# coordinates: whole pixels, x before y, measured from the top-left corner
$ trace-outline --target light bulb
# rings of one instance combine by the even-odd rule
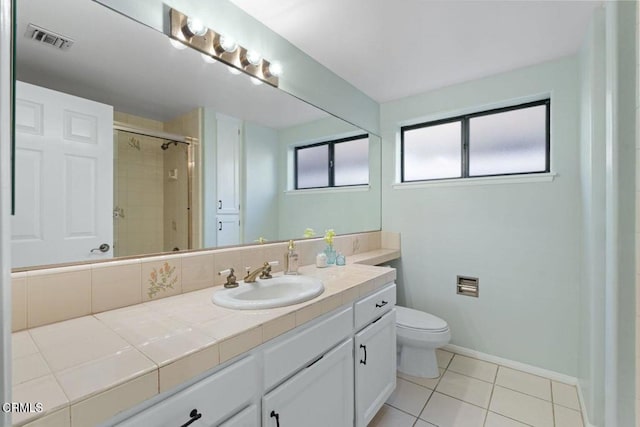
[[[247,61],[251,64],[255,66],[259,64],[262,58],[261,57],[260,53],[256,52],[257,51],[249,50],[251,51],[247,51],[246,56]]]
[[[212,63],[212,64],[217,62],[214,58],[206,54],[202,53],[201,52],[201,56],[204,61],[208,63]]]
[[[200,20],[193,18],[188,18],[187,21],[187,26],[188,32],[192,33],[189,35],[198,36],[204,36],[207,32],[207,28]]]
[[[224,35],[223,34],[220,38],[220,45],[223,49],[225,51],[230,53],[235,51],[238,47],[238,45],[236,41],[231,37]]]
[[[179,50],[182,50],[186,48],[187,46],[180,41],[176,39],[170,39],[170,42],[173,47]]]
[[[250,77],[250,80],[252,84],[258,86],[262,84],[262,81],[255,77]]]
[[[237,75],[241,73],[241,71],[233,67],[229,66],[228,65],[229,72],[232,74]]]
[[[281,75],[283,70],[281,63],[277,61],[276,61],[269,63],[268,69],[268,73],[272,76],[277,77]]]

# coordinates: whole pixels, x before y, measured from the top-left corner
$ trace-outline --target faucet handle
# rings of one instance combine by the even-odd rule
[[[279,265],[279,261],[271,261],[269,262],[265,262],[261,273],[260,276],[261,279],[268,279],[272,278],[271,271],[272,273],[272,266],[275,266]]]
[[[226,279],[226,281],[224,285],[225,288],[233,288],[238,287],[237,279],[234,273],[234,269],[233,268],[229,268],[218,272],[218,275],[228,275]]]

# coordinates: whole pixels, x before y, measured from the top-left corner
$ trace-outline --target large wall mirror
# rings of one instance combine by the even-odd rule
[[[308,227],[320,235],[330,228],[341,234],[381,229],[380,173],[381,139],[269,85],[256,85],[246,75],[233,75],[225,64],[208,61],[191,48],[177,49],[166,36],[90,0],[22,0],[17,3],[16,38],[16,183],[16,214],[12,219],[12,256],[14,269],[64,263],[95,261],[169,252],[300,238]],[[365,134],[368,181],[338,188],[294,190],[295,147],[337,140],[348,141]],[[312,157],[306,174],[324,174],[323,157]],[[362,145],[351,154],[345,144],[344,164],[363,165],[349,156],[362,154]]]

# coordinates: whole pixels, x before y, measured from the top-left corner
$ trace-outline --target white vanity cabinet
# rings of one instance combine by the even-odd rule
[[[352,304],[346,305],[292,330],[250,351],[238,360],[220,368],[207,377],[151,406],[143,406],[141,411],[117,425],[123,427],[143,426],[198,427],[218,426],[223,427],[365,427],[396,387],[396,373],[395,284],[392,283]]]
[[[371,295],[355,303],[355,322],[357,328],[363,327],[354,337],[355,352],[354,357],[355,383],[355,427],[366,427],[396,387],[396,313],[394,308],[396,299],[396,285],[390,285]]]
[[[263,399],[262,408],[262,426],[269,427],[324,427],[328,426],[337,427],[349,427],[353,425],[353,383],[352,340],[349,339],[322,356],[304,369],[266,395]]]
[[[258,375],[258,364],[255,356],[251,355],[226,367],[204,379],[117,425],[121,427],[138,427],[142,426],[167,427],[180,427],[184,426],[199,427],[210,427],[217,426],[224,420],[251,403],[259,393],[256,379]],[[255,424],[235,424],[242,426],[257,426],[257,418]]]

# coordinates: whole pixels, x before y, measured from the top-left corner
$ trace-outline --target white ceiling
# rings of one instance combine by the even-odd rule
[[[592,11],[602,3],[598,1],[477,1],[380,0],[230,0],[235,4],[378,102],[383,102],[569,55],[579,51]]]

